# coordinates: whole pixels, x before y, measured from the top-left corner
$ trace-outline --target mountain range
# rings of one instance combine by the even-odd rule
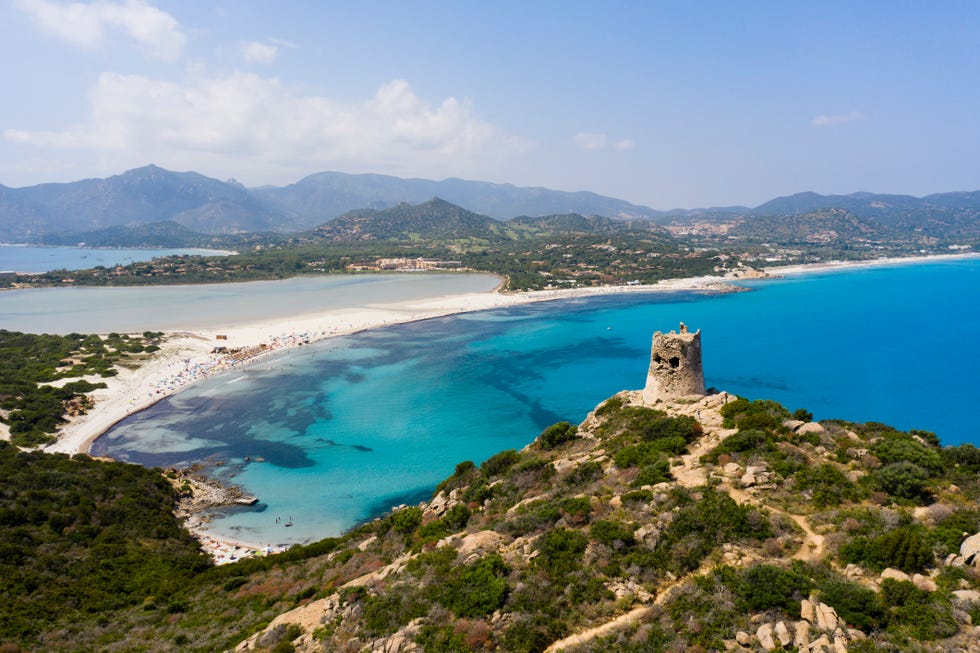
[[[650,220],[660,223],[729,219],[733,217],[801,215],[828,209],[843,209],[856,216],[894,227],[915,228],[930,221],[948,224],[975,222],[980,213],[980,191],[944,193],[921,197],[860,193],[845,195],[824,195],[808,192],[776,198],[754,208],[740,206],[662,211],[590,192],[570,192],[450,178],[440,181],[401,178],[374,174],[317,173],[284,187],[247,188],[234,180],[222,181],[193,172],[174,172],[150,165],[107,178],[13,188],[0,185],[0,242],[38,242],[55,233],[63,237],[120,227],[141,231],[160,222],[171,222],[200,234],[233,234],[263,232],[291,233],[315,228],[351,211],[388,209],[404,203],[417,204],[438,197],[473,212],[506,221],[522,216],[568,215],[601,216],[617,220]]]

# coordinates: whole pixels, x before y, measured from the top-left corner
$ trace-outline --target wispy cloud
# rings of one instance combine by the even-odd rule
[[[149,57],[174,61],[180,54],[186,42],[186,37],[180,28],[178,21],[169,14],[141,0],[126,0],[119,2],[100,0],[91,3],[69,2],[58,2],[51,0],[21,0],[16,4],[32,17],[43,30],[73,45],[84,48],[93,48],[105,41],[107,33],[117,31],[121,32],[136,42]]]
[[[629,139],[620,139],[610,144],[607,134],[594,132],[578,132],[572,138],[572,142],[577,146],[586,151],[595,151],[605,149],[609,147],[617,151],[625,151],[635,148],[635,142]]]
[[[597,150],[605,148],[607,144],[607,135],[602,133],[580,132],[573,136],[573,143],[584,150]]]
[[[102,74],[89,95],[91,106],[89,121],[62,129],[33,131],[8,129],[2,135],[9,142],[55,150],[84,152],[114,160],[116,165],[141,165],[149,161],[181,168],[221,169],[223,173],[247,178],[259,174],[279,178],[329,167],[431,175],[449,175],[476,168],[486,160],[524,149],[526,144],[479,118],[470,102],[450,97],[434,105],[419,98],[406,81],[396,80],[382,85],[372,97],[362,102],[346,102],[328,97],[297,94],[276,79],[240,72],[224,77],[194,79],[181,83],[107,72]]]
[[[868,117],[863,113],[854,111],[844,115],[826,115],[822,114],[815,117],[811,121],[812,126],[820,127],[845,123],[863,121]]]
[[[280,48],[276,45],[263,43],[254,41],[243,44],[241,48],[241,53],[244,60],[248,63],[270,63],[276,59]]]

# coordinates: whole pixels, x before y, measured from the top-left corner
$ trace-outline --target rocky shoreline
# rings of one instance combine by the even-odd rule
[[[165,475],[177,491],[179,498],[174,514],[190,529],[211,521],[206,512],[217,507],[233,505],[253,505],[258,501],[257,497],[247,494],[241,487],[226,485],[206,475],[202,464],[183,469],[170,468],[165,471]]]

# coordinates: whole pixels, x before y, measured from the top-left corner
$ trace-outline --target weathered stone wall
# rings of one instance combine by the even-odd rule
[[[700,330],[692,334],[685,325],[681,323],[679,332],[671,331],[667,334],[657,331],[653,337],[651,360],[646,383],[643,393],[644,403],[651,404],[663,400],[692,395],[706,395],[702,364]]]

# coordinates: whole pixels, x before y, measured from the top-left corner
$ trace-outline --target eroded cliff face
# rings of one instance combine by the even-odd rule
[[[953,524],[979,530],[980,456],[948,454],[917,432],[903,433],[878,424],[815,423],[796,419],[775,402],[749,402],[724,393],[659,398],[652,409],[646,390],[621,393],[600,405],[579,427],[551,427],[521,452],[504,452],[477,466],[462,462],[429,502],[405,508],[350,533],[346,546],[330,554],[332,572],[322,572],[318,593],[238,645],[238,651],[271,650],[287,642],[299,651],[637,651],[703,649],[769,650],[794,646],[802,651],[903,650],[924,643],[943,650],[979,650],[980,595],[975,549]],[[915,475],[897,459],[912,456],[927,474],[918,494],[908,483],[890,483],[896,469]],[[962,462],[945,468],[940,461],[950,455]]]

